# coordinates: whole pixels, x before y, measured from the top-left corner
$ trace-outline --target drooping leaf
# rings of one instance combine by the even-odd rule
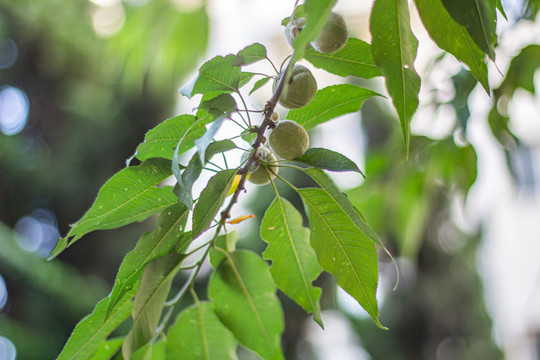
[[[254,43],[246,47],[237,53],[236,57],[233,62],[233,66],[238,66],[247,65],[267,58],[267,54],[266,49],[262,44],[258,43]]]
[[[496,0],[441,0],[451,17],[458,23],[464,26],[474,41],[482,51],[488,55],[490,59],[495,60],[495,54],[493,48],[496,41]]]
[[[102,343],[97,350],[88,360],[107,360],[112,359],[115,354],[120,350],[125,337],[118,337],[120,338],[115,338],[107,340]]]
[[[376,294],[378,279],[377,253],[373,241],[366,236],[350,218],[339,203],[321,188],[305,188],[297,190],[310,211],[311,244],[317,255],[319,262],[323,268],[334,276],[338,285],[355,298],[371,317],[378,326],[383,327],[377,318],[379,314],[377,305]]]
[[[274,280],[280,289],[309,313],[313,313],[314,319],[319,325],[323,326],[320,311],[319,300],[321,293],[321,289],[313,286],[312,282],[318,277],[322,270],[319,264],[315,253],[309,242],[309,229],[304,227],[302,216],[291,203],[277,194],[276,198],[266,211],[261,226],[261,238],[269,244],[263,255],[264,258],[272,261],[270,271]]]
[[[98,303],[91,314],[84,318],[78,323],[63,349],[57,360],[65,360],[69,359],[76,360],[81,360],[90,359],[93,354],[97,351],[111,333],[115,329],[129,316],[132,306],[131,299],[135,293],[137,287],[135,287],[125,294],[118,302],[107,318],[106,315],[106,310],[109,298],[105,298]]]
[[[223,324],[215,314],[212,303],[208,301],[203,301],[192,306],[181,312],[175,322],[169,329],[167,336],[167,360],[174,360],[178,359],[187,360],[237,360],[236,351],[237,342],[233,335]]]
[[[303,155],[293,160],[294,161],[321,169],[333,171],[353,171],[358,173],[365,177],[363,173],[354,162],[345,156],[337,152],[322,148],[309,148]]]
[[[204,96],[198,108],[197,118],[204,121],[206,125],[219,117],[224,114],[229,114],[237,109],[237,105],[235,99],[229,94],[221,94],[208,100],[204,100]],[[201,113],[201,109],[208,113],[212,115],[212,117],[204,116],[205,117],[199,116]]]
[[[232,252],[236,250],[236,245],[239,236],[237,231],[234,230],[226,234],[218,236],[214,243],[214,247],[221,249],[227,252]],[[227,257],[220,250],[212,249],[209,254],[210,262],[213,268],[217,268],[223,259]]]
[[[367,42],[354,38],[349,38],[345,46],[340,50],[333,53],[322,53],[310,48],[306,50],[305,59],[318,68],[323,69],[330,73],[341,76],[354,76],[364,78],[372,78],[381,74],[372,57],[370,46]]]
[[[163,212],[159,218],[157,230],[143,234],[137,243],[135,249],[128,253],[123,260],[120,266],[113,289],[109,297],[109,303],[107,309],[107,315],[113,309],[117,302],[132,286],[135,282],[139,280],[145,266],[151,261],[169,253],[178,246],[185,235],[184,230],[189,212],[187,208],[182,204],[174,204]],[[182,241],[182,248],[189,246],[190,241]]]
[[[287,119],[293,120],[300,124],[307,130],[308,130],[320,124],[345,114],[355,112],[359,110],[365,100],[373,96],[380,95],[370,90],[349,84],[341,84],[327,87],[319,90],[313,100],[306,106],[298,109],[290,110],[287,115]]]
[[[179,155],[190,149],[194,144],[194,140],[201,137],[206,130],[202,123],[200,127],[190,128],[198,120],[192,115],[181,115],[165,121],[149,131],[145,137],[145,141],[138,146],[136,152],[136,157],[142,161],[151,158],[158,157],[168,159],[172,159],[175,148],[180,140],[185,137],[185,141],[179,149]]]
[[[143,221],[151,215],[160,212],[177,201],[171,187],[166,186],[161,188],[155,187],[171,174],[171,161],[158,158],[147,160],[140,165],[123,169],[106,182],[99,192],[93,205],[81,219],[71,228],[64,241],[60,241],[52,253],[51,257],[56,256],[68,246],[68,242],[71,237],[70,245],[91,231],[117,228],[138,221]]]
[[[166,347],[164,342],[160,341],[152,344],[148,344],[142,347],[136,351],[133,355],[130,360],[166,360]]]
[[[502,1],[500,0],[496,0],[496,4],[497,8],[501,14],[502,14],[506,21],[507,20],[508,20],[507,16],[504,9],[502,5]]]
[[[411,31],[409,10],[407,0],[375,0],[370,17],[370,29],[372,36],[372,51],[374,60],[386,79],[386,86],[399,116],[405,144],[405,149],[408,157],[410,137],[410,121],[418,106],[418,95],[420,88],[420,78],[414,68],[414,61],[416,57],[418,42]]]
[[[138,290],[135,296],[132,312],[133,322],[133,326],[126,338],[122,347],[122,354],[125,359],[130,359],[133,354],[153,338],[160,319],[163,307],[171,286],[173,277],[178,271],[185,257],[177,254],[170,254],[158,258],[152,261],[145,267]]]
[[[236,57],[235,55],[229,55],[224,57],[218,56],[210,60],[201,66],[198,76],[193,82],[182,88],[181,93],[189,98],[196,94],[206,94],[212,92],[216,95],[234,92],[238,89],[241,76],[241,72],[240,67],[233,66],[233,62]]]
[[[336,2],[335,0],[307,0],[304,4],[302,11],[306,19],[306,24],[302,30],[295,39],[293,43],[294,53],[293,61],[300,59],[304,56],[308,44],[316,38],[325,24],[332,9]]]
[[[487,66],[484,60],[485,56],[475,43],[468,33],[465,27],[459,24],[450,16],[440,0],[415,0],[419,14],[425,27],[432,38],[440,48],[447,51],[466,64],[475,78],[480,82],[488,94],[490,93],[487,75]]]
[[[192,188],[194,183],[199,177],[204,167],[200,160],[200,156],[196,153],[193,156],[188,165],[180,177],[181,181],[178,181],[174,191],[180,201],[190,209],[193,207]],[[229,138],[224,140],[216,141],[209,144],[205,152],[205,161],[204,166],[216,153],[224,152],[236,148],[236,145]]]
[[[193,210],[193,218],[192,235],[194,239],[206,230],[210,225],[223,203],[233,182],[236,170],[225,170],[218,173],[211,178],[205,188],[201,193],[198,201]]]
[[[211,277],[208,288],[209,297],[214,301],[214,308],[218,317],[244,346],[256,352],[265,360],[275,360],[284,359],[280,343],[280,335],[284,328],[283,313],[280,302],[275,294],[276,287],[269,271],[268,266],[259,256],[254,253],[245,250],[233,252],[227,255],[226,259],[222,261]]]
[[[205,163],[205,154],[207,148],[213,140],[215,136],[219,130],[222,124],[225,119],[225,115],[219,117],[213,122],[211,126],[205,134],[199,139],[195,140],[195,144],[197,149],[197,153],[199,154],[200,162],[201,164]]]
[[[265,77],[261,79],[260,79],[256,82],[251,90],[250,89],[249,95],[250,95],[257,90],[263,86],[270,81],[271,78]]]

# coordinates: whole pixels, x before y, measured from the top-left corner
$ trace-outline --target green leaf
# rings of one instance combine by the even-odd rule
[[[372,78],[381,74],[372,57],[370,46],[367,42],[354,38],[349,38],[345,46],[340,50],[333,53],[322,53],[310,48],[306,51],[305,59],[318,68],[323,69],[330,73],[341,76],[355,76],[363,78]]]
[[[123,260],[120,266],[113,289],[109,297],[109,302],[107,310],[107,315],[113,309],[119,299],[128,291],[129,291],[134,283],[139,280],[145,266],[151,261],[157,258],[168,254],[178,246],[185,236],[184,230],[189,212],[187,208],[182,204],[174,204],[163,212],[159,217],[157,230],[143,234],[137,243],[135,249],[128,253]],[[190,241],[183,241],[182,248],[189,246]]]
[[[504,9],[502,5],[502,1],[500,0],[496,0],[496,4],[497,8],[501,14],[502,14],[506,21],[507,20],[508,20],[507,16]]]
[[[386,249],[375,231],[373,231],[365,221],[364,217],[359,210],[355,208],[349,200],[346,194],[341,191],[328,176],[322,170],[314,168],[308,168],[303,171],[310,176],[326,193],[336,201],[350,219],[362,233],[363,233],[371,240],[382,248],[388,253]]]
[[[379,321],[376,294],[378,279],[378,272],[377,255],[374,243],[357,225],[344,210],[342,204],[328,194],[324,189],[314,188],[306,188],[297,190],[310,210],[311,244],[316,253],[321,266],[335,277],[338,285],[351,295],[367,312],[378,326],[384,328]]]
[[[374,60],[384,75],[386,82],[386,86],[399,116],[405,144],[406,153],[408,158],[410,138],[410,121],[418,106],[418,95],[420,88],[420,79],[413,66],[417,51],[418,43],[410,28],[410,19],[407,0],[375,0],[370,19],[370,28],[372,36],[372,51]]]
[[[325,122],[345,114],[356,112],[361,108],[364,101],[369,98],[378,94],[370,90],[348,84],[341,84],[327,87],[319,90],[311,103],[302,108],[289,111],[286,118],[295,121],[300,124],[307,130]]]
[[[246,47],[237,53],[236,57],[233,62],[233,66],[239,66],[246,65],[262,60],[267,59],[267,55],[266,48],[262,44],[258,43],[254,43]]]
[[[441,49],[447,51],[466,64],[475,78],[480,82],[488,94],[490,93],[487,75],[487,67],[484,61],[485,55],[478,47],[468,33],[465,27],[459,24],[450,16],[440,0],[415,0],[419,14],[425,27],[432,38]]]
[[[265,78],[260,79],[255,83],[253,87],[249,93],[249,95],[250,95],[257,90],[263,86],[271,80],[271,78],[267,77],[263,77]]]
[[[213,122],[211,126],[205,134],[200,138],[194,141],[195,143],[200,160],[200,164],[205,163],[205,154],[207,148],[213,140],[215,136],[219,130],[222,124],[225,119],[225,115],[219,117]]]
[[[224,326],[216,315],[214,311],[212,303],[207,301],[197,303],[181,312],[176,321],[170,328],[167,335],[167,348],[168,352],[167,359],[172,360],[180,359],[185,360],[237,360],[236,351],[237,342],[232,333]]]
[[[187,167],[181,175],[180,179],[175,187],[174,191],[180,201],[190,209],[193,207],[192,188],[194,183],[199,177],[202,172],[204,166],[201,163],[200,158],[197,152],[196,154],[194,154]],[[205,161],[204,165],[217,153],[224,152],[236,148],[234,142],[228,139],[216,141],[209,144],[205,152]]]
[[[234,230],[226,234],[218,236],[214,244],[214,248],[218,248],[223,250],[227,252],[232,252],[236,250],[236,246],[239,236],[237,231]],[[227,257],[220,251],[215,249],[211,249],[209,255],[211,264],[213,268],[217,268],[223,259]]]
[[[337,152],[322,148],[309,148],[303,155],[293,160],[294,161],[321,169],[333,171],[353,171],[358,173],[365,177],[363,173],[354,162],[345,156]]]
[[[495,0],[441,0],[451,17],[458,23],[464,26],[474,41],[482,51],[488,55],[493,60],[495,60],[495,54],[493,48],[496,41],[496,4]]]
[[[129,316],[132,306],[131,299],[137,289],[134,287],[121,298],[111,312],[110,316],[106,317],[106,308],[110,298],[104,298],[97,304],[92,313],[84,318],[78,323],[57,360],[65,360],[67,359],[80,360],[90,359],[92,355],[97,351],[111,333],[115,329]]]
[[[273,360],[284,359],[280,343],[280,335],[284,328],[283,313],[280,302],[275,294],[276,288],[275,284],[268,269],[268,265],[255,253],[247,251],[236,251],[226,256],[226,260],[222,261],[211,277],[208,288],[209,297],[214,301],[214,309],[220,320],[230,329],[241,344],[256,352],[265,360]]]
[[[130,359],[133,354],[140,348],[146,344],[153,338],[161,316],[162,310],[171,286],[173,278],[179,270],[185,257],[177,254],[170,254],[158,258],[152,261],[145,267],[137,293],[136,293],[133,305],[132,316],[134,321],[133,326],[126,338],[122,347],[122,353],[125,359]]]
[[[181,93],[189,98],[196,94],[205,94],[211,92],[217,94],[236,92],[238,89],[241,76],[241,72],[240,67],[233,66],[233,62],[236,57],[235,55],[229,55],[224,57],[218,56],[203,64],[199,71],[198,77],[193,82],[182,88]]]
[[[123,169],[106,182],[99,192],[93,205],[77,223],[73,225],[64,242],[61,241],[53,251],[53,257],[57,255],[66,247],[72,244],[86,234],[95,230],[111,229],[123,226],[138,221],[142,221],[154,214],[177,202],[176,197],[172,191],[171,187],[155,187],[162,181],[171,175],[171,161],[157,158],[147,160],[140,165]],[[73,237],[68,245],[69,237]]]
[[[305,52],[310,42],[316,38],[326,23],[332,9],[336,2],[336,0],[307,0],[304,4],[302,11],[306,19],[306,24],[305,26],[295,39],[293,44],[294,48],[294,56],[292,61],[296,61],[304,57]]]
[[[124,336],[119,338],[116,338],[107,340],[103,342],[97,350],[88,360],[108,360],[112,358],[120,349],[124,340]]]
[[[158,343],[148,344],[137,350],[133,355],[130,360],[166,360],[166,347],[164,342],[156,342]]]
[[[215,119],[221,115],[230,113],[237,110],[237,105],[235,99],[229,94],[221,94],[208,100],[204,100],[204,96],[198,108],[200,111],[201,109],[211,113],[215,114]]]
[[[269,245],[263,254],[264,258],[272,261],[270,271],[278,287],[287,295],[305,309],[309,313],[313,313],[314,319],[322,328],[323,326],[320,311],[319,300],[322,289],[312,286],[312,283],[322,271],[314,251],[309,242],[309,229],[303,227],[303,220],[302,216],[291,203],[277,194],[276,198],[266,211],[261,226],[261,237]]]
[[[181,115],[165,121],[148,132],[145,137],[145,141],[138,146],[136,152],[136,157],[142,161],[152,158],[158,157],[168,159],[172,159],[175,148],[180,140],[185,137],[185,140],[179,150],[180,155],[194,146],[194,140],[201,137],[206,130],[202,123],[199,127],[190,128],[198,120],[192,115]]]
[[[222,171],[213,176],[209,181],[207,185],[200,195],[199,200],[195,206],[193,212],[193,216],[192,235],[194,239],[196,238],[207,229],[223,204],[224,201],[233,182],[236,173],[236,169]]]

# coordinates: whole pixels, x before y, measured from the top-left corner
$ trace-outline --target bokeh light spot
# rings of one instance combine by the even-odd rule
[[[17,235],[17,241],[20,247],[28,252],[37,253],[41,256],[44,257],[48,256],[60,236],[57,226],[55,215],[51,211],[44,209],[37,209],[29,216],[25,216],[18,221],[15,226],[15,231]]]
[[[0,70],[4,70],[9,68],[14,65],[18,57],[18,47],[13,39],[0,39]]]
[[[6,135],[14,135],[20,132],[25,127],[27,120],[29,108],[29,103],[26,94],[21,90],[17,88],[9,86],[4,86],[0,88],[0,131]]]
[[[0,275],[0,311],[4,308],[7,302],[8,296],[7,289],[4,278]]]
[[[16,349],[13,343],[8,339],[2,336],[0,336],[0,359],[5,360],[15,360],[16,358]]]

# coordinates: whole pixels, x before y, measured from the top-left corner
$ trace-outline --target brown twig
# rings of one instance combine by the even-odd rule
[[[245,184],[250,166],[258,161],[257,155],[257,151],[266,141],[264,134],[268,128],[274,128],[274,122],[271,118],[273,112],[284,89],[286,82],[290,76],[291,70],[294,64],[294,53],[285,70],[280,78],[279,82],[270,100],[265,105],[263,113],[264,115],[264,119],[260,126],[257,128],[256,135],[257,135],[252,145],[254,151],[243,166],[238,170],[237,174],[241,175],[237,188],[233,194],[228,206],[221,213],[220,225],[218,228],[218,232],[222,226],[231,216],[231,212],[232,208],[237,201],[241,191],[245,190]]]

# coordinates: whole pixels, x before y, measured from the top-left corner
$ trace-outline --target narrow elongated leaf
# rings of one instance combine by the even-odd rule
[[[370,46],[367,42],[354,38],[349,38],[345,46],[339,51],[332,53],[322,53],[310,48],[306,50],[305,59],[318,68],[323,69],[330,73],[341,76],[354,76],[364,78],[371,78],[382,75],[372,57]]]
[[[375,0],[370,19],[370,28],[372,36],[372,51],[374,60],[384,75],[386,82],[386,86],[399,116],[407,155],[408,156],[410,137],[410,121],[418,106],[418,95],[420,88],[420,78],[413,67],[417,51],[418,43],[410,28],[410,19],[407,0]]]
[[[495,54],[493,48],[496,41],[496,0],[441,0],[451,17],[458,23],[464,26],[474,41],[482,51],[488,55],[493,60],[495,60]]]
[[[275,284],[268,269],[268,265],[255,253],[247,251],[236,251],[226,256],[211,277],[208,288],[209,297],[214,301],[214,309],[219,318],[243,345],[256,352],[265,360],[273,360],[284,359],[280,343],[280,335],[284,328],[283,313],[280,302],[275,294],[276,288]]]
[[[108,360],[112,359],[115,354],[121,349],[122,344],[124,340],[124,336],[119,338],[116,338],[107,340],[103,342],[97,350],[88,360]]]
[[[308,44],[315,39],[325,25],[329,15],[330,15],[332,9],[336,2],[335,0],[311,0],[305,2],[302,11],[306,19],[306,24],[305,26],[295,39],[293,44],[294,50],[294,54],[293,61],[300,59],[304,56]]]
[[[98,303],[91,314],[84,318],[78,323],[57,360],[65,360],[69,359],[78,360],[90,359],[95,352],[112,332],[115,329],[129,316],[132,307],[132,303],[131,299],[135,293],[136,289],[135,287],[121,298],[111,312],[109,317],[106,318],[106,308],[110,298],[105,298]]]
[[[233,182],[236,170],[224,170],[213,176],[209,181],[205,189],[201,192],[199,200],[195,206],[193,212],[193,216],[192,235],[194,239],[207,229],[223,204],[226,197]]]
[[[236,351],[237,342],[233,335],[223,324],[215,314],[212,303],[208,301],[203,301],[192,306],[181,312],[176,321],[169,329],[167,337],[167,360],[174,360],[178,359],[187,360],[237,360]]]
[[[134,352],[143,346],[154,337],[156,329],[160,319],[163,307],[171,286],[173,277],[179,270],[184,258],[184,255],[172,254],[155,259],[146,266],[142,276],[139,288],[135,296],[132,312],[134,323],[132,328],[128,334],[122,348],[122,354],[125,359],[130,359]]]
[[[201,164],[205,163],[205,154],[207,148],[213,140],[215,136],[219,130],[226,116],[224,115],[219,117],[213,122],[211,126],[205,134],[199,139],[195,140],[195,144],[197,149],[197,153],[199,154],[200,162]]]
[[[236,57],[233,62],[233,65],[236,66],[247,65],[267,58],[267,54],[266,49],[262,44],[258,43],[254,43],[246,47],[237,53]]]
[[[338,285],[351,295],[367,312],[378,326],[383,327],[378,320],[378,310],[376,296],[378,277],[377,253],[373,241],[360,230],[343,209],[341,205],[324,190],[317,188],[307,188],[297,190],[310,210],[311,244],[316,252],[320,265],[335,277]]]
[[[484,61],[485,55],[478,47],[468,33],[465,27],[459,24],[450,16],[440,0],[415,0],[419,14],[425,27],[432,38],[440,48],[447,51],[466,64],[475,78],[481,83],[485,90],[489,93],[489,87],[487,75],[487,66]]]
[[[337,152],[322,148],[309,148],[303,155],[293,160],[297,162],[318,168],[333,171],[352,171],[360,173],[361,175],[365,177],[362,172],[354,162],[345,156]]]
[[[507,17],[507,16],[504,9],[502,5],[502,1],[500,0],[496,0],[496,4],[497,8],[503,16],[506,19],[504,20],[508,20]]]
[[[256,82],[251,90],[250,89],[249,95],[250,95],[257,90],[263,86],[270,81],[271,78],[265,77],[261,79],[260,79]]]
[[[184,236],[184,230],[189,212],[187,208],[182,204],[175,204],[164,211],[159,218],[157,230],[143,234],[139,240],[134,250],[128,253],[123,260],[120,266],[110,298],[107,310],[107,315],[113,309],[116,303],[132,286],[135,282],[139,280],[145,266],[152,260],[170,253],[175,247],[179,245],[180,241]],[[189,241],[185,241],[182,245],[185,249],[189,245]]]
[[[319,90],[311,103],[306,106],[299,109],[290,110],[287,115],[287,119],[293,120],[300,124],[307,130],[325,122],[345,114],[355,112],[359,110],[365,100],[373,96],[380,95],[370,90],[349,84],[341,84],[327,87]]]
[[[233,62],[236,57],[235,55],[229,55],[224,57],[218,56],[203,64],[199,71],[198,77],[193,82],[182,88],[181,93],[189,98],[196,94],[206,94],[211,92],[217,95],[225,93],[229,93],[237,91],[241,77],[241,72],[240,67],[233,66]]]
[[[143,221],[151,215],[160,212],[177,201],[171,187],[155,187],[171,174],[171,161],[163,159],[149,159],[140,165],[123,169],[106,182],[99,192],[93,205],[87,212],[70,230],[64,241],[60,241],[52,253],[51,257],[56,256],[68,246],[68,242],[71,237],[70,245],[91,231],[117,228],[138,221]]]
[[[178,181],[174,191],[181,203],[190,209],[193,207],[192,188],[194,183],[199,177],[204,167],[200,160],[200,155],[198,153],[194,154],[187,167],[181,175],[180,180],[182,181]],[[224,152],[236,148],[236,145],[230,139],[226,139],[210,143],[206,149],[205,154],[205,159],[204,166],[216,153]]]
[[[261,225],[261,238],[269,244],[263,255],[264,258],[273,261],[270,270],[275,282],[281,290],[305,309],[309,313],[313,313],[314,319],[319,325],[323,326],[320,311],[319,300],[321,293],[321,289],[313,286],[312,283],[322,271],[314,251],[309,242],[309,229],[303,227],[303,217],[289,201],[278,195],[267,210]]]
[[[197,120],[195,116],[191,115],[181,115],[165,121],[148,132],[145,137],[145,141],[137,147],[136,157],[142,161],[150,158],[157,157],[168,159],[172,159],[175,148],[180,140],[186,136],[185,141],[179,149],[180,155],[194,146],[194,140],[201,137],[206,130],[203,123],[200,127],[190,128]]]

